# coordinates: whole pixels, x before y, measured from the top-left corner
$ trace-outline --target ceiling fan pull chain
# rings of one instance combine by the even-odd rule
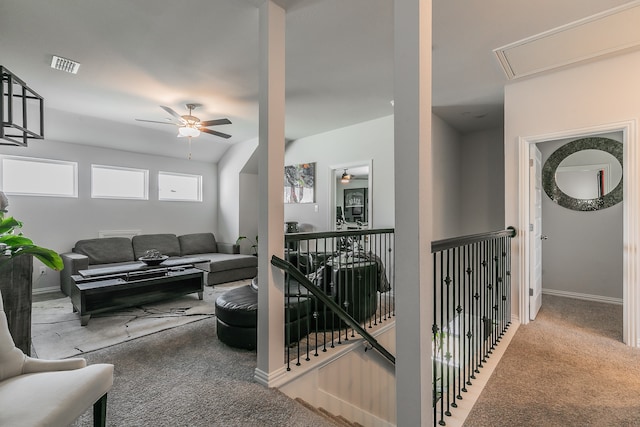
[[[188,136],[188,140],[189,150],[188,159],[191,160],[191,141],[192,137],[190,136]]]

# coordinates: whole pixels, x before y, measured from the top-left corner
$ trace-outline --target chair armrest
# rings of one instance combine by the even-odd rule
[[[86,360],[82,358],[76,358],[57,360],[51,360],[37,359],[26,356],[23,366],[23,374],[36,373],[41,372],[76,370],[87,366]]]
[[[88,269],[89,265],[89,260],[87,256],[80,254],[70,252],[72,253],[64,253],[60,255],[63,262],[63,268],[60,272],[60,285],[61,289],[66,295],[70,295],[70,291],[72,286],[72,281],[71,276],[78,274],[79,271]]]
[[[239,254],[240,252],[240,247],[238,244],[228,243],[224,243],[218,242],[217,244],[219,253],[234,254]]]

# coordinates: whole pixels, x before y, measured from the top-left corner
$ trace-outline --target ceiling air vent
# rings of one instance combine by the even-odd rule
[[[54,55],[51,64],[51,68],[74,74],[77,74],[79,68],[81,64],[72,60],[57,56]]]

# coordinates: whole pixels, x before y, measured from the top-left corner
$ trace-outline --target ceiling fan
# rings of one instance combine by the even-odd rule
[[[178,127],[178,137],[197,137],[202,132],[206,133],[227,139],[231,137],[231,135],[213,130],[207,128],[210,126],[216,126],[220,125],[231,124],[230,120],[226,118],[220,119],[201,121],[199,118],[192,115],[192,111],[196,109],[197,105],[195,104],[185,104],[189,111],[189,113],[185,115],[180,115],[170,107],[164,106],[159,106],[174,117],[177,121],[156,121],[152,120],[136,119],[138,121],[173,125]]]

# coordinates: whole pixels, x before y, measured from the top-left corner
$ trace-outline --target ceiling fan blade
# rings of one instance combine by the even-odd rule
[[[222,119],[210,120],[200,122],[200,125],[205,127],[210,126],[220,125],[231,124],[230,120],[226,118]]]
[[[200,131],[206,133],[218,136],[226,139],[231,137],[231,135],[230,135],[212,130],[204,128],[200,128]]]
[[[186,123],[186,122],[179,114],[169,107],[165,106],[160,106],[160,107],[173,116],[178,119],[180,123]]]
[[[163,124],[167,124],[177,126],[179,126],[179,124],[173,122],[165,121],[159,121],[140,119],[134,119],[137,121],[154,123]]]

